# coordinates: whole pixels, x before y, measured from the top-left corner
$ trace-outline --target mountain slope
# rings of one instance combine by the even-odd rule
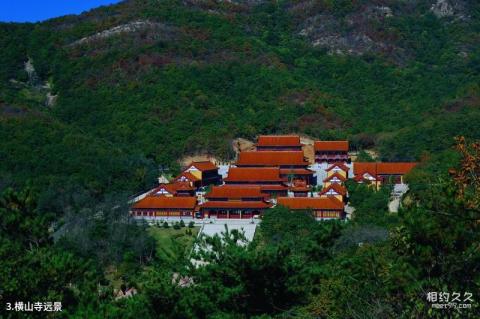
[[[456,135],[478,138],[479,106],[479,5],[473,1],[449,1],[452,10],[443,10],[438,1],[352,1],[346,0],[289,2],[249,1],[221,2],[223,1],[128,1],[75,16],[62,17],[37,24],[0,24],[1,55],[0,89],[2,154],[0,173],[4,184],[23,183],[31,177],[37,185],[78,176],[73,182],[97,194],[119,190],[138,191],[154,182],[155,165],[162,164],[175,168],[177,159],[186,154],[213,153],[220,158],[231,159],[230,141],[237,137],[251,138],[260,133],[303,133],[315,138],[348,138],[356,148],[377,148],[385,160],[417,160],[423,155],[436,154],[450,148]],[[40,87],[48,82],[56,100],[53,106],[45,107],[45,92]],[[33,84],[24,68],[24,63],[31,58],[39,82]],[[16,152],[18,144],[25,148],[20,157]],[[65,158],[71,163],[62,167]]]

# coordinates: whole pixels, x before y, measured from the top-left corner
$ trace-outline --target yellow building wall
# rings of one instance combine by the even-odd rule
[[[202,172],[199,170],[190,170],[189,173],[190,173],[199,179],[202,179]]]
[[[332,184],[336,184],[334,183],[333,183],[329,181],[328,182],[324,182],[323,185],[323,189],[327,188]],[[339,182],[341,183],[335,183],[341,185],[344,183]]]
[[[327,177],[329,177],[335,174],[336,172],[337,173],[342,176],[346,178],[347,178],[347,172],[346,172],[342,170],[337,171],[335,172],[333,169],[327,172]]]
[[[200,179],[202,179],[202,172],[200,171],[192,171],[191,174]]]

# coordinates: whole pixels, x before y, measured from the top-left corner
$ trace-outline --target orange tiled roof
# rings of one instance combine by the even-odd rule
[[[167,192],[173,195],[175,194],[176,190],[170,185],[172,184],[160,184],[159,186],[153,189],[150,193],[151,196],[161,195],[162,194],[156,194],[163,189]]]
[[[266,195],[261,192],[261,187],[256,185],[224,185],[220,186],[213,186],[211,192],[205,196],[207,199],[212,198],[228,198],[232,199],[249,198],[256,198],[260,197],[264,198]]]
[[[368,181],[369,182],[377,181],[378,180],[376,176],[371,174],[367,172],[364,172],[365,173],[361,173],[357,175],[355,175],[355,177],[353,179],[358,182]],[[369,179],[362,176],[366,173],[367,173],[371,175],[372,176],[372,180]]]
[[[260,135],[257,142],[257,146],[299,146],[303,145],[300,142],[300,137],[295,135]]]
[[[278,182],[282,181],[279,174],[280,173],[279,168],[270,167],[264,168],[243,168],[231,167],[228,172],[228,176],[223,180],[229,182],[267,182]]]
[[[338,162],[336,163],[334,163],[325,170],[328,171],[329,171],[335,168],[336,167],[338,167],[344,171],[347,172],[349,171],[349,167],[344,164],[345,163]]]
[[[176,197],[154,196],[148,196],[133,205],[132,208],[137,209],[189,209],[193,210],[196,204],[196,197]]]
[[[195,161],[189,164],[186,169],[187,169],[193,166],[199,170],[202,171],[214,170],[218,169],[216,165],[209,161]]]
[[[165,184],[160,184],[159,186],[152,190],[151,195],[154,195],[162,189],[163,189],[174,196],[179,190],[189,191],[193,190],[193,189],[188,182],[178,182],[177,180],[177,182]]]
[[[330,176],[324,179],[323,182],[327,182],[334,178],[335,177],[336,177],[342,181],[342,182],[346,180],[347,179],[343,176],[337,173],[335,173]]]
[[[315,141],[314,144],[314,150],[317,151],[343,151],[347,152],[349,149],[349,142],[347,141]]]
[[[333,183],[328,187],[321,190],[320,195],[324,195],[325,194],[331,190],[333,190],[337,193],[343,196],[345,196],[347,191],[345,187],[341,185]]]
[[[279,197],[277,200],[277,204],[280,205],[285,206],[293,210],[302,210],[311,209],[320,210],[324,209],[331,210],[344,210],[344,204],[340,201],[335,198],[306,197]]]
[[[195,189],[187,182],[177,182],[173,183],[174,187],[175,187],[177,192],[180,191],[191,191]]]
[[[282,184],[283,185],[261,185],[260,184],[262,191],[284,191],[288,189],[288,187],[287,186]]]
[[[280,174],[283,175],[290,175],[288,174],[297,175],[310,175],[314,173],[314,172],[308,169],[303,169],[299,168],[301,169],[280,169]]]
[[[239,157],[238,155],[237,165],[249,165],[268,166],[291,165],[308,165],[309,163],[305,160],[303,151],[248,151],[244,152],[240,152]]]
[[[261,209],[268,208],[272,206],[272,204],[262,201],[209,201],[200,205],[202,209],[203,208],[248,208]]]
[[[413,162],[385,162],[381,163],[371,162],[354,162],[353,169],[354,175],[362,174],[366,172],[373,176],[382,175],[403,175],[408,173],[414,167],[419,163]]]
[[[308,192],[310,189],[305,181],[301,180],[298,180],[294,181],[292,186],[289,187],[289,190],[295,192]]]

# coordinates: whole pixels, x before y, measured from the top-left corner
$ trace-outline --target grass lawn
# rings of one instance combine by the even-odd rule
[[[185,233],[189,227],[185,227],[177,230],[172,227],[167,228],[152,226],[147,230],[155,239],[157,243],[157,255],[161,258],[166,260],[173,261],[182,256],[189,253],[192,248],[200,227],[191,228],[192,232],[192,236]]]

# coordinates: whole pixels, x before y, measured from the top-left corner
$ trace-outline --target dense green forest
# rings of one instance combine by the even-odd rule
[[[356,209],[355,218],[347,223],[339,221],[316,222],[310,213],[293,213],[281,207],[267,210],[253,243],[246,246],[237,244],[245,240],[242,233],[227,230],[223,241],[218,237],[200,239],[199,248],[191,257],[204,259],[208,264],[201,267],[192,266],[189,255],[178,249],[172,259],[159,253],[143,226],[130,222],[126,209],[115,205],[116,201],[97,207],[83,206],[63,229],[65,234],[52,237],[48,230],[55,216],[39,208],[37,195],[31,191],[15,192],[7,189],[0,199],[0,244],[2,295],[5,301],[26,300],[61,300],[64,310],[58,317],[73,318],[215,318],[476,318],[480,315],[478,300],[474,299],[470,309],[432,309],[427,297],[428,292],[460,292],[478,295],[480,280],[480,234],[478,221],[480,213],[480,144],[470,145],[461,141],[458,147],[461,160],[449,179],[433,178],[427,191],[417,190],[411,193],[398,214],[392,215],[386,210],[389,192],[376,192],[364,185],[348,185]],[[118,267],[124,287],[135,287],[140,291],[135,297],[114,300],[112,280],[105,269],[113,264]],[[190,278],[190,285],[181,285],[175,278]],[[19,313],[6,313],[12,319]],[[85,218],[96,211],[94,219]]]
[[[479,107],[479,4],[472,0],[468,6],[468,19],[438,18],[423,5],[410,6],[399,1],[314,1],[310,12],[298,13],[293,3],[266,1],[254,6],[243,3],[178,2],[169,1],[127,1],[116,5],[97,9],[79,16],[68,16],[34,24],[0,24],[1,56],[0,85],[1,125],[1,184],[23,184],[30,176],[33,184],[41,188],[61,189],[66,184],[73,184],[96,195],[111,191],[139,191],[153,183],[158,164],[177,169],[177,159],[186,154],[207,153],[227,159],[232,157],[231,140],[237,137],[253,138],[260,133],[301,133],[316,138],[347,138],[356,149],[376,149],[385,160],[417,160],[434,156],[452,146],[454,135],[478,138]],[[343,26],[341,31],[348,35],[352,28],[344,20],[361,16],[360,27],[371,29],[369,36],[395,49],[357,55],[331,54],[324,48],[314,47],[299,34],[314,14],[333,16]],[[389,5],[395,13],[390,18],[368,16],[368,7]],[[134,30],[106,35],[93,35],[131,23],[141,23]],[[23,65],[30,58],[36,73],[28,75]],[[54,105],[45,106],[46,93],[56,96]]]
[[[75,16],[67,16],[33,24],[0,23],[0,235],[0,300],[61,300],[65,308],[64,317],[92,318],[143,317],[199,318],[292,317],[349,318],[444,317],[446,312],[432,312],[425,298],[425,291],[479,291],[478,202],[468,196],[478,196],[478,165],[473,168],[477,178],[461,185],[452,180],[447,171],[461,164],[462,154],[454,150],[454,137],[462,135],[470,142],[480,139],[480,4],[476,1],[449,0],[454,13],[441,17],[432,10],[433,0],[332,0],[282,1],[130,0]],[[358,210],[354,223],[312,223],[307,215],[294,216],[280,209],[268,213],[253,244],[246,249],[232,244],[240,234],[232,233],[232,241],[214,243],[218,251],[207,268],[191,269],[183,253],[167,260],[157,253],[154,239],[140,226],[129,220],[125,198],[154,184],[159,164],[177,172],[181,156],[210,153],[223,160],[234,157],[230,142],[237,137],[252,139],[258,134],[298,133],[317,139],[348,139],[354,150],[375,150],[383,160],[420,160],[423,165],[410,176],[409,205],[397,215],[386,214],[387,191],[372,193],[367,189],[350,185],[353,203]],[[111,266],[122,272],[122,281],[139,289],[138,297],[114,302],[109,274]],[[195,278],[195,286],[181,289],[170,282],[174,271]],[[478,317],[478,307],[469,312],[446,314],[453,317]]]

